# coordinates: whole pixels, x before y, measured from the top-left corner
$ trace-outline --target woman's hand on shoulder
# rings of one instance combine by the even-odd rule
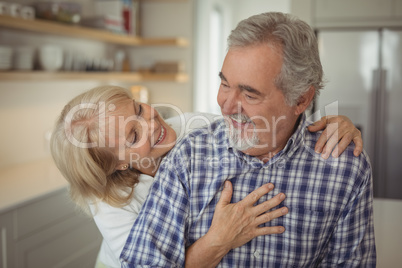
[[[315,152],[320,153],[324,159],[327,159],[332,151],[332,157],[337,157],[344,152],[344,151],[353,140],[355,145],[354,154],[355,156],[359,156],[363,149],[363,142],[362,138],[361,133],[355,126],[348,117],[340,115],[336,116],[327,116],[323,117],[318,121],[314,122],[312,125],[308,126],[308,130],[312,132],[323,131],[316,144],[315,148]]]

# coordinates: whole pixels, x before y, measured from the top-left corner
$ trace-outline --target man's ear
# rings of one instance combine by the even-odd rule
[[[312,86],[310,86],[309,90],[299,98],[298,102],[296,106],[295,113],[297,115],[299,115],[305,111],[309,106],[314,97],[315,93],[315,88]]]

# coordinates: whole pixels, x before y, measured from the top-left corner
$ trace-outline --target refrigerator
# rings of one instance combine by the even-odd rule
[[[402,29],[380,28],[382,29],[324,29],[317,31],[321,61],[323,66],[326,84],[316,102],[315,109],[320,109],[321,114],[340,114],[348,116],[361,131],[365,149],[370,158],[373,170],[374,197],[381,198],[402,199],[402,83]]]

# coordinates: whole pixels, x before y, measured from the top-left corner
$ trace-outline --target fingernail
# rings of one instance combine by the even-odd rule
[[[225,181],[224,188],[228,188],[229,186],[229,182],[227,181]]]
[[[321,153],[322,148],[318,147],[315,149],[316,154],[317,153]]]
[[[282,227],[278,227],[278,231],[281,233],[283,233],[285,230],[285,228],[281,226]]]
[[[321,155],[323,157],[321,158],[328,159],[329,157],[329,153],[326,152]]]
[[[268,184],[268,187],[271,191],[274,187],[274,185],[272,184]]]
[[[281,209],[282,214],[284,214],[288,213],[288,211],[287,207],[285,207]]]
[[[285,194],[281,193],[279,197],[281,199],[279,200],[284,200],[285,198]]]

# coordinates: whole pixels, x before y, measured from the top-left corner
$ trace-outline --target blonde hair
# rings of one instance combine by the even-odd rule
[[[81,208],[89,214],[88,202],[93,202],[102,201],[114,207],[121,207],[129,203],[132,197],[134,187],[138,183],[139,171],[130,168],[126,170],[122,171],[115,169],[118,162],[118,157],[104,146],[99,146],[100,136],[99,116],[105,116],[105,107],[117,107],[121,104],[132,98],[129,92],[122,88],[114,86],[100,86],[92,89],[72,99],[63,109],[60,116],[55,125],[50,144],[51,148],[51,153],[56,165],[62,174],[69,183],[69,190],[72,200]]]

